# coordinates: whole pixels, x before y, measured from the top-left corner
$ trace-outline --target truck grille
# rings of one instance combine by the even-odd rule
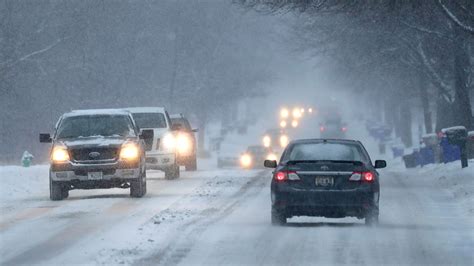
[[[116,159],[118,155],[118,148],[114,147],[115,148],[109,148],[111,147],[103,148],[98,147],[94,148],[83,148],[75,149],[71,150],[71,155],[74,161],[96,161],[107,160]]]

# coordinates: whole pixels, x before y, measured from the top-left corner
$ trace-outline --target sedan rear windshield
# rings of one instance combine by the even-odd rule
[[[135,134],[130,117],[125,115],[87,115],[83,116],[79,116],[67,117],[62,120],[57,131],[57,139],[68,138],[90,137],[99,136],[111,136],[122,137],[135,136]]]
[[[152,128],[166,128],[167,126],[166,119],[163,113],[132,113],[133,117],[135,121],[139,128],[143,129]]]
[[[293,145],[287,153],[286,151],[283,161],[306,161],[304,160],[313,161],[358,161],[367,162],[368,158],[362,150],[360,146],[355,144],[341,143],[326,143],[322,142],[320,143],[298,143]]]

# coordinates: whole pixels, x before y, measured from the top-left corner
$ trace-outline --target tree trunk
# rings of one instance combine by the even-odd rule
[[[454,107],[456,124],[465,126],[468,130],[472,130],[473,128],[471,105],[469,94],[468,81],[469,75],[472,71],[468,51],[468,42],[470,38],[466,33],[457,27],[456,34],[457,38],[456,40],[454,64],[455,92],[455,109]]]
[[[419,77],[419,83],[420,95],[422,106],[423,111],[424,119],[425,132],[428,134],[429,133],[433,133],[433,129],[432,120],[431,114],[429,106],[429,102],[427,86],[428,84],[425,78],[422,73]]]
[[[412,147],[413,143],[412,142],[412,120],[411,111],[408,103],[402,103],[400,107],[400,118],[399,122],[400,130],[400,136],[403,143],[404,143],[406,147]]]

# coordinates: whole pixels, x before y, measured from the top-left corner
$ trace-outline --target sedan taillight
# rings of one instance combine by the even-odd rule
[[[351,181],[358,181],[373,182],[375,177],[373,173],[369,171],[365,171],[367,172],[353,172],[353,173],[349,179]]]
[[[279,171],[274,174],[274,178],[275,180],[280,182],[282,181],[291,180],[295,181],[296,180],[300,180],[300,179],[296,172],[292,171]]]

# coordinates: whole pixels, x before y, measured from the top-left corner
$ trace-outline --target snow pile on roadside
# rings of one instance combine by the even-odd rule
[[[29,198],[38,195],[44,195],[49,189],[49,183],[48,179],[49,173],[49,165],[37,165],[26,168],[18,166],[0,166],[0,202],[10,201],[18,199]]]
[[[469,160],[469,167],[462,169],[459,161],[457,161],[445,164],[431,164],[420,168],[410,169],[404,169],[402,162],[394,163],[390,170],[394,170],[394,168],[401,172],[405,172],[408,179],[409,178],[415,178],[424,182],[422,183],[429,185],[434,183],[439,189],[445,189],[449,190],[453,197],[467,213],[466,214],[470,216],[474,216],[474,160]]]

